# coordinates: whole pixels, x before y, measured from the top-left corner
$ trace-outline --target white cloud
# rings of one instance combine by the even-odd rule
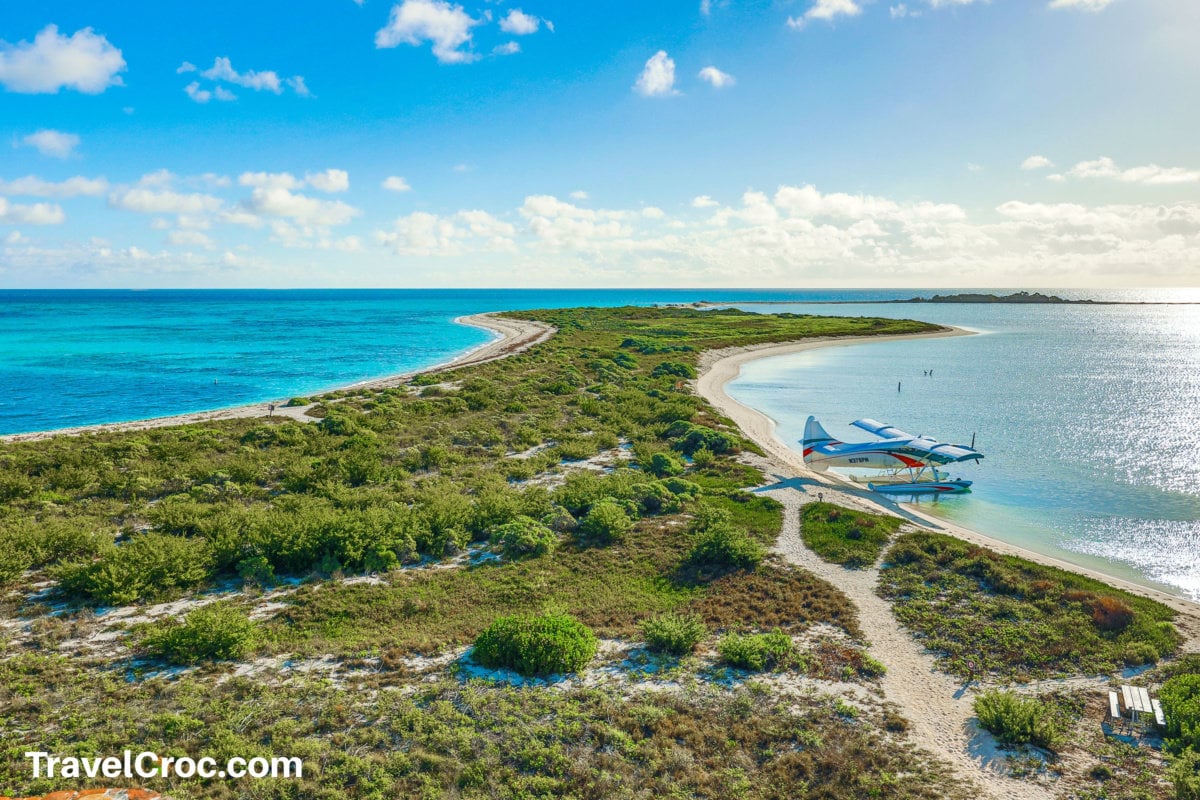
[[[212,249],[215,245],[210,237],[200,232],[188,230],[174,230],[169,233],[167,237],[167,243],[174,246],[195,247],[201,247],[207,249]]]
[[[1194,183],[1200,183],[1200,170],[1175,167],[1163,167],[1153,164],[1122,169],[1117,166],[1112,158],[1102,157],[1093,161],[1080,162],[1065,173],[1071,177],[1083,179],[1099,178],[1116,180],[1121,182],[1150,185],[1172,185]]]
[[[245,172],[238,177],[238,184],[244,186],[268,188],[298,189],[304,187],[304,181],[297,178],[289,173]]]
[[[348,174],[345,170],[333,169],[328,169],[322,172],[306,174],[306,182],[315,189],[329,193],[346,192],[350,187]]]
[[[675,73],[675,62],[669,57],[665,51],[660,50],[647,61],[634,86],[635,91],[646,97],[671,95],[676,93],[674,89]]]
[[[222,206],[223,201],[215,196],[199,193],[180,193],[168,188],[161,188],[161,184],[150,183],[127,187],[120,187],[109,195],[109,203],[112,207],[146,214],[183,214],[200,215],[214,212]]]
[[[1041,155],[1032,155],[1023,161],[1020,169],[1029,171],[1050,168],[1054,166],[1051,160]]]
[[[65,198],[80,196],[97,196],[106,193],[109,183],[103,178],[90,179],[80,176],[73,177],[60,182],[53,182],[31,175],[10,181],[0,179],[0,194],[7,195]]]
[[[323,227],[345,224],[359,214],[359,210],[341,201],[322,200],[293,192],[281,185],[263,185],[254,189],[248,204],[249,209],[257,214],[290,219],[301,225]]]
[[[282,91],[281,82],[277,72],[269,70],[260,72],[252,70],[242,73],[237,72],[232,66],[231,59],[227,57],[215,57],[214,66],[200,73],[201,76],[210,80],[227,82],[257,91],[265,90],[279,95]]]
[[[471,42],[471,28],[483,22],[468,15],[460,5],[453,5],[443,0],[404,0],[392,8],[388,24],[376,33],[375,44],[377,48],[393,48],[402,43],[417,46],[427,41],[431,43],[433,53],[439,62],[445,64],[470,62],[478,59],[478,54],[460,49]]]
[[[979,173],[984,171],[984,167],[978,163],[969,162],[967,165],[967,171],[974,173]]]
[[[454,215],[445,217],[425,212],[417,212],[398,218],[390,231],[376,231],[376,240],[401,255],[430,256],[456,256],[472,250],[497,251],[510,251],[515,247],[512,238],[516,233],[515,227],[482,210],[463,210]]]
[[[585,201],[589,199],[589,193],[583,190],[576,190],[569,193],[569,197],[576,200]]]
[[[50,129],[44,129],[26,136],[22,140],[23,144],[33,147],[43,155],[61,159],[65,159],[71,156],[82,141],[78,135]]]
[[[1048,7],[1052,9],[1075,9],[1093,12],[1099,12],[1114,2],[1114,0],[1052,0]]]
[[[11,204],[6,198],[0,196],[0,224],[28,224],[37,225],[60,224],[65,221],[65,215],[61,207],[55,204],[37,203],[30,205]]]
[[[4,237],[4,243],[7,245],[15,245],[28,243],[28,238],[23,236],[18,230],[13,230]]]
[[[708,195],[701,195],[693,198],[691,205],[695,208],[706,208],[718,206],[720,204]]]
[[[397,176],[388,176],[382,183],[382,188],[396,192],[405,192],[410,191],[412,187],[403,177]]]
[[[644,218],[651,219],[663,219],[666,215],[662,209],[654,206],[647,206],[641,209],[641,214]]]
[[[198,68],[190,62],[184,61],[176,70],[176,74],[182,74],[196,72]]]
[[[701,79],[706,81],[716,88],[722,88],[734,85],[736,82],[735,78],[731,75],[722,71],[714,66],[705,66],[698,74]]]
[[[293,76],[286,79],[286,83],[291,87],[297,96],[304,97],[312,97],[311,92],[307,86],[305,80],[302,76]]]
[[[513,55],[519,53],[521,50],[519,43],[515,41],[511,41],[495,47],[492,52],[497,55]]]
[[[219,101],[226,102],[231,101],[236,99],[236,95],[223,87],[218,86],[211,90],[203,89],[198,81],[194,81],[183,88],[185,92],[193,101],[203,104],[215,98]]]
[[[541,21],[538,17],[526,14],[519,9],[513,9],[500,21],[499,26],[502,31],[515,35],[529,35],[537,32]]]
[[[99,94],[110,86],[123,84],[118,74],[126,69],[126,64],[120,50],[111,45],[104,36],[95,34],[91,28],[81,29],[69,37],[60,35],[55,25],[49,25],[38,33],[32,43],[23,41],[13,45],[0,41],[0,82],[8,91],[27,94],[56,93],[61,89],[72,89],[87,94]]]
[[[909,17],[915,17],[920,15],[918,12],[910,10],[905,3],[900,3],[889,8],[889,14],[892,19],[899,19]]]
[[[810,20],[817,19],[831,22],[839,16],[856,16],[862,13],[861,7],[853,0],[815,0],[814,4],[800,17],[789,17],[786,24],[791,28],[797,30],[804,28]]]

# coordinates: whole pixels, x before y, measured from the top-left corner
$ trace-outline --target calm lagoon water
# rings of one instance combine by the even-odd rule
[[[730,388],[735,397],[777,419],[781,438],[795,443],[809,414],[816,414],[834,435],[859,439],[849,422],[864,415],[947,440],[969,442],[973,432],[987,459],[962,471],[977,482],[973,493],[927,506],[933,513],[1023,546],[1200,598],[1200,305],[1093,306],[877,305],[861,301],[905,298],[928,290],[767,291],[689,290],[0,291],[0,434],[185,413],[309,393],[438,363],[487,341],[489,333],[452,323],[454,316],[491,310],[723,300],[754,310],[917,318],[979,330],[979,336],[834,348],[753,362]],[[1131,300],[1185,299],[1166,292],[1128,292],[1108,298]]]
[[[949,442],[969,443],[973,434],[986,459],[951,472],[976,481],[972,494],[923,501],[923,510],[1025,547],[1200,599],[1200,305],[1095,306],[841,305],[837,313],[906,316],[978,330],[979,336],[880,343],[826,349],[751,362],[730,388],[731,395],[777,420],[779,437],[796,447],[808,414],[815,414],[833,436],[855,442],[872,438],[847,423],[864,415]],[[828,313],[831,306],[755,306],[757,310]]]

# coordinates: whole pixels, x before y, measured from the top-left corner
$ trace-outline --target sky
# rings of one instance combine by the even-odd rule
[[[381,287],[1097,287],[1200,286],[1200,4],[1194,0],[702,0],[584,3],[543,0],[211,0],[202,6],[133,0],[117,3],[43,0],[0,7],[0,288]]]

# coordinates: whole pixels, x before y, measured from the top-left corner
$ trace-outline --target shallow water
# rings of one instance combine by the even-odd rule
[[[815,414],[833,436],[855,442],[872,438],[847,423],[864,415],[946,441],[968,444],[973,436],[986,459],[951,471],[976,482],[971,494],[922,500],[924,510],[1013,543],[1081,564],[1100,567],[1144,583],[1200,599],[1200,306],[923,306],[909,307],[846,305],[838,313],[908,316],[980,330],[977,336],[879,343],[824,349],[752,362],[729,388],[732,396],[776,419],[780,438],[797,447],[807,415]],[[829,307],[787,306],[789,311],[816,312]]]

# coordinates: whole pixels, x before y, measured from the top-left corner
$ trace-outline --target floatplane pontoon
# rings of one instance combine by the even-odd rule
[[[880,437],[881,442],[843,443],[832,438],[812,415],[807,420],[803,441],[803,459],[813,471],[824,472],[830,468],[864,469],[878,471],[878,475],[868,478],[851,475],[850,480],[865,482],[872,491],[894,494],[943,494],[967,492],[973,481],[951,477],[937,468],[946,465],[980,460],[984,456],[971,446],[945,444],[924,436],[914,436],[896,428],[870,419],[859,419],[850,424]]]

